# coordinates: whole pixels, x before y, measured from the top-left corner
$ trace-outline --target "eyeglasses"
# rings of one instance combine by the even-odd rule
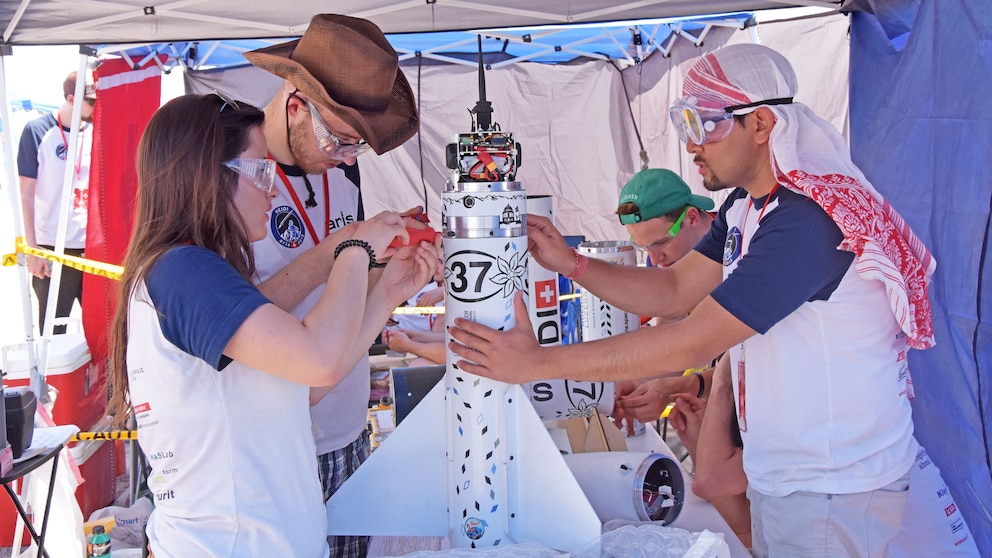
[[[696,99],[691,97],[683,97],[670,108],[669,114],[681,142],[686,143],[690,140],[698,145],[724,140],[732,131],[734,126],[734,115],[726,110],[714,110],[700,109],[696,107]]]
[[[635,250],[642,253],[648,253],[649,251],[661,249],[667,242],[676,238],[680,231],[682,223],[690,206],[686,206],[683,210],[678,218],[668,230],[665,237],[658,240],[647,245],[641,245],[633,243]]]
[[[308,99],[295,95],[305,102],[311,115],[313,130],[316,138],[318,149],[328,158],[334,160],[342,160],[359,156],[371,147],[363,139],[356,143],[345,142],[333,134],[323,120],[314,104]]]
[[[222,103],[218,112],[223,112],[226,108],[231,107],[235,110],[240,110],[241,108],[238,102],[231,98],[227,95],[220,91],[214,90],[211,94],[219,98],[222,102]]]
[[[250,181],[255,186],[268,195],[271,194],[274,187],[276,172],[276,162],[271,159],[241,158],[234,158],[223,163],[224,166],[233,170]]]
[[[91,106],[95,106],[96,98],[84,97],[84,101]]]

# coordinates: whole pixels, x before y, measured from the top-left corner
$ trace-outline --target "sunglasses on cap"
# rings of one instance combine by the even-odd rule
[[[223,163],[224,166],[233,170],[246,178],[256,187],[268,195],[273,191],[276,172],[276,162],[271,159],[241,158],[234,158]]]
[[[345,142],[333,134],[323,120],[314,104],[306,98],[294,93],[296,97],[304,101],[311,115],[313,128],[318,148],[325,157],[334,160],[343,160],[358,156],[370,149],[370,145],[363,140],[353,143]]]
[[[696,107],[698,100],[693,97],[681,97],[669,110],[669,114],[680,140],[687,144],[689,140],[698,145],[720,141],[726,138],[733,131],[735,119],[734,111],[768,105],[791,104],[794,98],[779,98],[759,101],[751,103],[728,106],[721,109],[705,109]]]

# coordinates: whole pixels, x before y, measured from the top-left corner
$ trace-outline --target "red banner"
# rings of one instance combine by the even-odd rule
[[[161,77],[159,69],[152,60],[142,68],[135,70],[121,58],[102,62],[94,73],[98,93],[94,117],[94,133],[89,193],[86,258],[121,265],[132,229],[133,215],[137,192],[136,153],[138,142],[151,116],[160,105]],[[97,385],[105,383],[108,352],[107,340],[116,305],[117,295],[117,282],[86,273],[83,284],[82,311],[83,327],[94,365],[98,366]]]

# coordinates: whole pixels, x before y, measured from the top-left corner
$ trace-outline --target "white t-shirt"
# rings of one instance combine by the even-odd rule
[[[711,293],[718,303],[759,334],[729,349],[739,426],[744,444],[743,463],[751,488],[772,496],[784,496],[793,492],[850,493],[870,491],[893,482],[907,472],[916,455],[907,383],[906,340],[890,309],[888,297],[881,282],[864,280],[853,268],[853,254],[835,249],[842,239],[839,229],[815,202],[785,188],[779,188],[764,210],[765,199],[753,201],[743,190],[737,190],[726,200],[709,234],[695,249],[724,265],[724,282]]]
[[[29,122],[25,127],[19,149],[18,166],[20,175],[36,179],[34,216],[36,242],[41,245],[55,246],[59,222],[65,169],[67,162],[70,130],[59,126],[55,114],[49,114]],[[92,146],[92,126],[82,122],[76,153],[72,158],[73,172],[73,189],[69,202],[69,216],[66,229],[65,248],[85,249],[89,185],[88,181]],[[31,164],[32,148],[36,149],[36,165]]]
[[[142,450],[151,468],[147,483],[156,501],[146,529],[153,552],[158,558],[255,556],[260,552],[276,551],[285,556],[320,558],[327,557],[326,522],[308,410],[309,388],[230,360],[222,351],[246,317],[269,301],[217,254],[198,247],[184,246],[172,249],[158,259],[132,294],[128,318],[129,340],[127,350],[129,385]]]
[[[309,194],[301,171],[296,167],[279,166],[293,190],[288,189],[281,176],[276,177],[277,196],[272,202],[267,238],[252,244],[259,279],[263,282],[315,245],[329,234],[363,218],[358,180],[357,166],[348,169],[349,177],[342,167],[331,169],[325,174],[307,176],[314,194],[315,207],[305,207]],[[335,388],[311,409],[317,456],[345,447],[354,441],[366,427],[368,403],[370,392],[369,362],[366,354]],[[325,287],[321,285],[305,298],[291,313],[301,319],[314,308]],[[341,319],[361,319],[355,316],[341,316]]]
[[[891,558],[915,558],[921,556],[938,556],[942,558],[978,558],[980,555],[973,537],[945,482],[937,465],[932,462],[925,449],[917,444],[914,437],[913,444],[916,449],[915,461],[910,470],[910,481],[908,498],[900,530],[890,545],[887,556]]]

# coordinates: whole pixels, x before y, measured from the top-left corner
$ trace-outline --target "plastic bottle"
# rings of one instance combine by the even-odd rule
[[[103,525],[97,525],[93,527],[92,534],[87,540],[87,558],[111,557],[111,539],[105,532]]]

